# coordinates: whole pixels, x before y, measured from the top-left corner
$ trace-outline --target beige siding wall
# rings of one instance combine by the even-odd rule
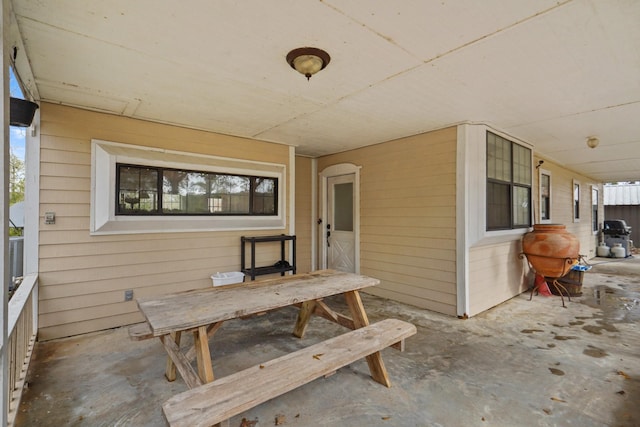
[[[135,301],[124,302],[124,291],[132,288],[135,297],[211,286],[210,275],[218,271],[238,270],[240,266],[240,235],[287,234],[287,230],[133,234],[94,236],[89,235],[91,153],[90,142],[92,138],[151,147],[157,147],[194,153],[286,164],[289,160],[289,150],[286,146],[191,130],[43,103],[41,107],[40,250],[39,270],[40,274],[40,339],[49,339],[83,333],[141,321]],[[258,262],[273,263],[278,257],[278,247],[270,247],[259,252]],[[44,225],[44,212],[56,212],[56,224]]]
[[[534,278],[527,265],[526,260],[518,256],[522,252],[521,237],[506,242],[472,247],[469,252],[469,316],[473,316],[515,296],[528,289],[532,284]],[[592,231],[591,192],[593,184],[599,189],[599,218],[602,219],[604,211],[602,200],[603,194],[602,186],[587,177],[575,173],[545,159],[542,168],[551,173],[551,223],[564,224],[570,232],[580,239],[580,253],[588,258],[595,256],[597,237]],[[575,179],[581,183],[581,218],[579,222],[573,222],[573,183]],[[534,168],[532,196],[536,219],[540,219],[539,204],[539,172]],[[534,165],[537,165],[540,158],[534,155]]]
[[[468,287],[469,291],[469,316],[474,316],[507,300],[519,294],[528,288],[530,280],[524,259],[519,256],[522,251],[520,239],[497,244],[474,247],[469,250],[469,282]]]
[[[580,240],[580,253],[588,258],[596,257],[597,235],[592,230],[592,189],[594,185],[599,191],[599,223],[604,220],[603,189],[602,185],[587,177],[561,167],[549,160],[544,159],[544,164],[540,167],[551,172],[551,223],[564,224],[569,232],[577,236]],[[573,184],[574,180],[580,183],[580,220],[575,223],[573,217]],[[536,209],[538,208],[539,178],[537,171],[534,175],[534,197]],[[540,158],[536,157],[533,164],[537,164]],[[540,218],[538,210],[535,217]]]
[[[441,130],[325,157],[318,159],[318,172],[333,164],[352,163],[362,167],[360,195],[361,203],[361,273],[380,279],[382,284],[370,291],[381,296],[451,315],[456,315],[456,220],[455,216],[456,142],[456,127]]]
[[[287,230],[131,234],[91,236],[89,232],[91,161],[91,139],[96,139],[203,154],[289,165],[289,149],[285,146],[140,121],[43,103],[41,112],[40,299],[40,339],[53,339],[142,321],[135,302],[124,302],[124,290],[133,289],[135,297],[210,286],[210,275],[215,272],[240,269],[240,235],[287,234]],[[378,295],[450,315],[456,315],[456,177],[457,131],[455,127],[319,158],[317,172],[331,165],[350,162],[361,167],[360,214],[361,273],[381,279],[381,285],[371,291]],[[475,315],[525,290],[531,279],[524,261],[518,257],[521,251],[519,237],[506,242],[472,246],[467,255],[468,263],[469,315]],[[581,240],[581,254],[595,256],[596,238],[591,229],[591,180],[560,167],[545,159],[544,168],[552,172],[552,223],[562,223]],[[310,272],[312,263],[312,160],[298,156],[295,160],[296,231],[298,272]],[[572,180],[581,182],[581,222],[572,222]],[[265,265],[277,261],[279,248],[276,244],[263,246],[258,250],[257,265]],[[538,209],[538,174],[534,173],[533,206]],[[44,212],[56,212],[56,224],[44,225]],[[600,219],[604,210],[600,202]]]
[[[311,271],[311,257],[312,237],[313,227],[311,222],[312,212],[312,160],[309,158],[297,156],[296,161],[295,196],[296,201],[295,212],[295,225],[297,245],[297,273],[303,273]]]

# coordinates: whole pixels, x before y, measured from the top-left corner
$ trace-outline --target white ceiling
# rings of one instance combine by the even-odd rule
[[[601,181],[640,180],[640,0],[401,0],[263,0],[257,1],[213,0],[188,1],[124,0],[11,0],[22,42],[15,31],[11,34],[18,47],[17,69],[40,100],[159,122],[297,146],[297,154],[319,156],[407,136],[463,122],[483,122],[533,145],[540,155]],[[332,55],[329,66],[308,81],[288,66],[284,58],[291,49],[306,46],[320,47]],[[601,145],[590,150],[585,143],[588,136],[598,136]],[[26,70],[27,58],[33,75]]]

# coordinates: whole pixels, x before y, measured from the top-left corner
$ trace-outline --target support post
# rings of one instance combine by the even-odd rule
[[[9,10],[9,0],[2,0],[1,14],[0,18],[2,35],[2,45],[0,49],[2,68],[2,88],[0,92],[0,109],[2,120],[2,150],[0,150],[0,160],[3,166],[3,172],[0,179],[0,188],[2,188],[2,198],[0,202],[0,223],[2,228],[0,232],[1,239],[0,252],[0,280],[2,280],[2,286],[0,302],[0,323],[1,327],[0,344],[0,411],[0,425],[7,425],[8,420],[9,402],[13,385],[9,383],[10,379],[9,370],[8,320],[8,300],[9,268],[9,240],[8,236],[9,230],[9,153],[10,149],[9,128],[9,57],[10,53],[9,38]]]

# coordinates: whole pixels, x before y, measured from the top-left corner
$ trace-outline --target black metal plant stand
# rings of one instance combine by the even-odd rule
[[[547,276],[541,273],[533,266],[526,253],[520,253],[519,258],[526,257],[529,267],[533,270],[535,274],[539,274],[544,277],[554,279],[551,283],[555,288],[561,297],[562,307],[566,308],[564,300],[564,295],[565,293],[570,303],[571,301],[570,294],[566,287],[557,280],[566,275],[575,262],[575,258],[563,258],[563,267],[562,274],[558,277]],[[538,291],[540,285],[534,281],[534,286],[532,287],[529,300],[532,301],[533,293]],[[538,255],[535,255],[538,257],[556,259],[560,260],[561,258]]]
[[[245,236],[241,236],[241,271],[253,280],[259,275],[279,273],[284,276],[285,272],[291,271],[293,275],[296,274],[296,235],[282,235],[249,237]],[[273,265],[258,267],[255,265],[256,261],[256,243],[261,243],[264,242],[280,242],[280,260]],[[285,257],[285,241],[292,241],[292,250],[290,254],[291,260],[290,264]],[[246,253],[245,244],[250,244],[250,266],[246,267]]]

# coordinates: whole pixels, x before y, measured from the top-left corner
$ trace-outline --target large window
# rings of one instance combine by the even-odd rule
[[[92,146],[90,225],[90,234],[157,233],[245,230],[282,230],[286,228],[287,175],[286,164],[256,161],[137,146],[93,139]]]
[[[488,131],[486,145],[487,149],[487,230],[503,230],[531,227],[531,150]]]
[[[277,215],[277,178],[237,175],[219,173],[125,164],[117,164],[116,215]]]

